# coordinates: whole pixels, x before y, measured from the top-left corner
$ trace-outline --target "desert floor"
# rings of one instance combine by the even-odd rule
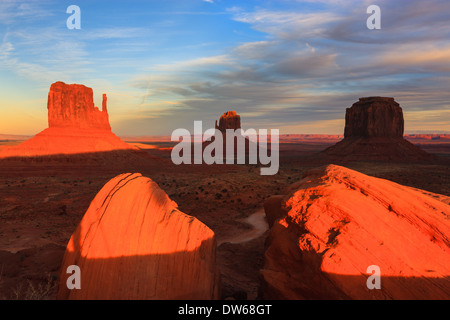
[[[218,264],[222,274],[223,295],[252,299],[257,298],[259,283],[258,275],[263,259],[266,226],[262,212],[263,202],[269,196],[281,193],[286,186],[301,179],[304,172],[310,169],[328,163],[315,154],[338,141],[338,137],[324,138],[315,138],[292,135],[284,137],[280,146],[280,169],[278,174],[271,176],[261,176],[257,165],[185,165],[175,166],[170,159],[171,142],[163,139],[157,140],[129,141],[148,153],[146,158],[130,159],[123,154],[82,155],[65,159],[17,160],[0,160],[0,299],[55,299],[60,265],[67,242],[94,197],[106,182],[120,173],[138,172],[152,179],[178,204],[181,211],[198,218],[215,232],[218,245]],[[415,139],[411,141],[429,152],[439,155],[439,160],[434,163],[394,163],[366,162],[336,163],[363,173],[450,197],[450,140]],[[19,141],[1,143],[0,147],[19,143]]]

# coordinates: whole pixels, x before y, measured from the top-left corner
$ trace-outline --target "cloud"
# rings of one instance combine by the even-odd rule
[[[309,130],[341,133],[345,110],[361,96],[376,95],[394,96],[406,112],[414,114],[414,127],[419,127],[420,115],[435,125],[449,122],[450,80],[450,27],[449,21],[450,2],[442,0],[418,1],[377,1],[382,11],[382,30],[370,31],[366,26],[366,8],[372,1],[309,1],[267,2],[256,7],[234,8],[223,11],[217,11],[223,3],[215,2],[214,11],[199,12],[187,10],[172,13],[192,20],[192,14],[219,15],[229,23],[230,34],[239,36],[232,39],[219,39],[214,47],[200,44],[211,43],[212,39],[189,41],[173,46],[172,37],[175,31],[179,37],[179,23],[172,16],[169,30],[160,20],[150,27],[101,27],[68,34],[64,28],[55,28],[32,15],[55,14],[36,1],[4,1],[0,3],[0,18],[4,17],[3,23],[14,28],[6,28],[0,44],[0,68],[8,69],[28,79],[45,79],[46,83],[64,79],[80,82],[85,80],[113,93],[110,104],[115,112],[111,119],[125,134],[127,129],[146,134],[169,134],[173,129],[196,120],[203,120],[212,124],[224,111],[237,110],[243,117],[243,125],[247,127],[276,127],[301,131],[302,125]],[[16,22],[25,17],[30,21],[42,21],[36,30],[33,23],[22,26]],[[159,55],[145,56],[149,50],[158,50]]]
[[[168,64],[156,65],[152,68],[155,70],[163,71],[174,70],[191,69],[196,68],[196,69],[218,65],[228,65],[232,64],[229,55],[219,55],[217,56],[204,57],[188,60],[180,61]]]
[[[414,45],[409,45],[399,46],[396,51],[389,52],[385,53],[379,57],[377,63],[383,65],[395,66],[398,68],[413,67],[415,72],[421,71],[422,72],[450,72],[450,44],[441,48],[434,46],[418,47]]]
[[[0,64],[0,68],[5,68],[24,78],[41,82],[52,83],[55,79],[66,80],[77,74],[90,71],[88,70],[89,63],[85,59],[88,54],[83,45],[77,42],[65,41],[63,37],[52,31],[48,30],[42,33],[40,37],[33,36],[33,33],[23,32],[17,31],[5,33],[1,44]],[[32,59],[23,56],[27,54],[32,54]]]
[[[26,21],[47,18],[53,16],[53,12],[47,8],[42,7],[42,4],[35,0],[31,1],[11,0],[2,0],[0,3],[0,24],[7,25],[11,25],[17,23],[22,23]]]
[[[237,11],[234,18],[237,21],[249,24],[255,29],[259,31],[264,32],[278,39],[306,39],[321,36],[330,25],[346,19],[332,12],[303,13],[287,11],[273,11],[262,9],[252,12]]]
[[[448,119],[448,103],[450,96],[446,91],[450,61],[448,13],[442,14],[442,9],[449,6],[445,1],[431,1],[429,6],[419,1],[398,4],[381,0],[383,30],[375,34],[366,28],[365,23],[368,16],[366,10],[369,2],[350,3],[346,1],[319,1],[326,9],[312,12],[271,10],[262,8],[250,11],[235,7],[228,10],[235,21],[246,24],[265,35],[263,40],[240,43],[221,56],[202,58],[160,66],[154,70],[169,72],[173,76],[162,84],[154,83],[148,99],[163,96],[170,97],[193,110],[198,110],[197,117],[211,121],[225,111],[234,109],[243,114],[247,125],[268,125],[299,129],[302,124],[311,129],[323,130],[329,124],[336,133],[340,133],[345,110],[361,96],[378,95],[394,96],[402,105],[405,111],[427,110],[433,114],[441,114]],[[439,29],[441,34],[434,33],[433,28]]]

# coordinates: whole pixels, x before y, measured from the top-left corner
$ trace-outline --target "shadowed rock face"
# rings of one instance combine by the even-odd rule
[[[450,243],[448,237],[450,233],[450,205],[436,199],[435,195],[421,190],[400,185],[390,181],[372,177],[337,165],[330,165],[309,171],[302,180],[290,186],[286,191],[286,197],[269,198],[265,207],[267,217],[273,222],[267,241],[267,248],[264,258],[264,266],[261,272],[262,278],[261,297],[268,299],[450,299]],[[381,290],[369,290],[366,284],[368,277],[367,268],[372,265],[379,265],[381,273]]]
[[[216,242],[214,232],[197,219],[178,211],[177,206],[157,184],[150,179],[137,174],[121,174],[110,181],[99,191],[70,240],[66,250],[62,265],[58,298],[63,299],[219,299],[219,274],[216,264]],[[69,265],[78,265],[81,270],[81,290],[67,290],[66,282],[69,276],[66,271]]]
[[[360,98],[358,102],[354,103],[351,108],[346,108],[346,119],[344,137],[392,137],[402,138],[404,130],[404,122],[402,109],[398,103],[394,101],[394,98],[378,97],[368,97],[366,98]]]
[[[346,108],[344,139],[336,144],[324,150],[321,154],[328,157],[329,162],[354,161],[435,161],[436,157],[424,151],[403,138],[404,126],[403,112],[399,105],[393,98],[379,97],[369,97],[365,98],[360,98],[358,102],[354,103],[351,108]]]
[[[240,117],[241,116],[237,115],[236,111],[228,111],[221,116],[219,120],[219,124],[218,125],[216,120],[215,128],[225,133],[227,129],[231,129],[236,130],[241,128],[241,124]]]
[[[109,123],[106,105],[106,94],[103,94],[102,112],[94,106],[93,97],[93,90],[83,85],[77,84],[66,84],[62,82],[56,82],[51,85],[48,97],[48,118],[49,128],[56,127],[70,127],[86,129],[88,128],[111,131]]]

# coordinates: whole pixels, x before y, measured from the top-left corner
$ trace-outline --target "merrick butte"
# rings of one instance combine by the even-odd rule
[[[209,128],[203,134],[202,125],[202,121],[194,121],[193,164],[224,164],[224,157],[226,164],[234,164],[236,159],[237,164],[246,164],[246,152],[248,155],[249,164],[258,164],[258,160],[263,165],[271,165],[267,167],[260,168],[261,175],[273,175],[277,173],[279,168],[279,129],[271,129],[270,140],[270,156],[268,148],[268,135],[266,129],[260,129],[258,133],[255,129],[241,130],[243,129],[226,129],[226,133],[224,138],[223,132],[217,129]],[[174,164],[192,164],[192,134],[186,129],[181,128],[173,131],[171,138],[172,141],[180,141],[172,150],[171,157]],[[256,142],[249,141],[251,137],[256,137]],[[224,154],[224,139],[225,137],[226,157]],[[204,143],[210,141],[210,143],[204,147]],[[246,143],[249,147],[246,151]],[[235,140],[237,141],[235,146]],[[235,147],[237,148],[235,153]]]

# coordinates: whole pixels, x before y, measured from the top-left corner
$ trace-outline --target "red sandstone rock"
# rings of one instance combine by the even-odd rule
[[[58,298],[63,299],[215,299],[219,297],[219,274],[216,264],[216,242],[214,232],[198,220],[179,211],[177,206],[157,184],[150,179],[137,174],[121,174],[108,182],[95,197],[77,229],[73,234],[68,244],[62,265]],[[81,270],[81,290],[68,290],[66,286],[66,268],[71,265],[78,265]]]
[[[111,129],[109,124],[108,115],[106,107],[106,94],[103,95],[103,111],[94,106],[93,97],[93,90],[83,85],[77,84],[66,84],[62,82],[56,82],[51,85],[48,97],[48,119],[49,127],[70,127],[86,129],[91,128],[110,131]]]
[[[263,279],[261,295],[265,299],[450,299],[450,206],[446,203],[439,201],[437,196],[421,190],[400,185],[393,182],[368,176],[343,167],[328,165],[308,172],[303,180],[296,184],[295,190],[284,198],[281,204],[288,211],[285,217],[276,221],[270,231],[264,265],[261,271]],[[381,290],[367,288],[366,283],[368,277],[367,266],[378,265],[381,271]],[[279,207],[275,213],[267,212],[268,216],[277,214]]]
[[[435,156],[425,151],[408,141],[402,138],[376,137],[367,138],[361,137],[353,137],[349,138],[346,138],[323,151],[323,154],[328,156],[329,162],[350,161],[404,161],[408,162],[412,161],[425,162],[432,162],[436,160]]]
[[[282,207],[283,201],[285,197],[284,195],[273,195],[264,201],[264,208],[266,215],[266,217],[269,227],[272,227],[275,222],[276,221],[281,218],[285,217],[287,213],[286,209]]]
[[[30,157],[56,155],[67,155],[84,154],[104,152],[119,150],[139,150],[123,141],[113,133],[102,130],[65,128],[58,128],[52,127],[44,130],[32,138],[24,142],[17,146],[7,147],[0,151],[0,158],[17,157]]]
[[[352,137],[386,137],[403,138],[404,126],[403,112],[399,104],[393,100],[395,98],[379,97],[369,97],[365,98],[360,98],[358,102],[354,103],[351,108],[346,109],[346,119],[344,135],[345,138]]]
[[[102,99],[102,112],[103,112],[107,114],[107,98],[106,94],[103,94]],[[108,123],[109,125],[109,121],[108,119]]]
[[[235,130],[241,128],[241,124],[240,117],[241,116],[237,115],[236,111],[228,111],[221,116],[219,120],[219,124],[217,126],[217,122],[216,120],[215,128],[223,132],[226,132],[226,129],[231,129]]]
[[[120,150],[132,150],[136,151],[139,149],[124,142],[113,133],[109,124],[106,102],[108,101],[105,93],[103,96],[102,106],[103,110],[99,111],[93,104],[93,96],[92,89],[81,85],[75,84],[67,85],[62,82],[57,82],[51,85],[48,97],[48,115],[49,127],[30,139],[16,146],[6,147],[0,151],[0,158],[17,157],[28,157],[62,155],[87,154]]]
[[[250,164],[249,157],[250,151],[257,155],[259,148],[257,141],[253,140],[258,137],[251,137],[254,139],[250,140],[248,136],[241,134],[237,132],[233,142],[234,148],[232,149],[232,153],[228,154],[226,153],[227,147],[227,141],[226,130],[231,129],[236,130],[241,129],[241,123],[240,116],[234,111],[228,111],[221,116],[218,125],[216,120],[215,128],[222,133],[221,140],[222,138],[222,149],[227,158],[232,158],[235,163],[244,164]],[[203,150],[212,143],[210,141],[205,141],[202,145]],[[238,155],[238,145],[242,146],[243,154]]]
[[[424,151],[403,138],[404,124],[403,113],[401,108],[397,102],[392,98],[378,97],[362,98],[346,110],[344,139],[336,144],[323,151],[322,154],[329,157],[330,162],[335,162],[343,160],[358,161],[433,161],[436,157]]]

